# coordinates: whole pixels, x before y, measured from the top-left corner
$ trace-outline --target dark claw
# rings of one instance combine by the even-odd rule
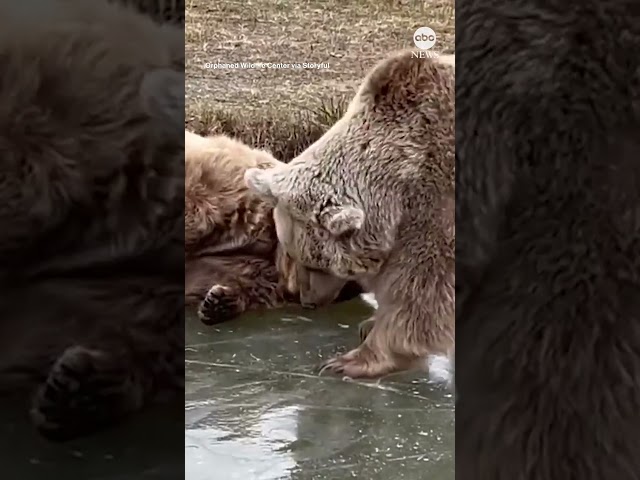
[[[206,325],[213,325],[233,319],[239,314],[237,302],[235,297],[227,294],[223,288],[213,287],[208,293],[198,309],[198,315],[201,321]]]

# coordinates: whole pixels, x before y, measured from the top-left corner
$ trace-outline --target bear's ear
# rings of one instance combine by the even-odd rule
[[[367,106],[371,108],[377,105],[401,106],[414,101],[419,91],[426,89],[442,81],[441,74],[436,66],[439,62],[433,59],[416,58],[413,50],[404,50],[392,54],[378,63],[368,74],[362,84],[354,100],[355,104]],[[443,63],[451,63],[451,59],[443,61]]]
[[[350,206],[333,206],[325,209],[320,216],[320,223],[325,228],[334,236],[340,236],[345,234],[352,233],[362,228],[364,221],[364,213],[362,209]]]
[[[143,79],[141,84],[140,91],[141,99],[145,110],[160,126],[164,133],[179,131],[184,127],[184,116],[185,102],[184,98],[185,82],[185,78],[184,73],[169,69],[156,69],[146,74]]]
[[[275,199],[276,197],[274,190],[274,174],[273,169],[248,168],[245,173],[244,178],[247,187],[262,196],[271,199]]]

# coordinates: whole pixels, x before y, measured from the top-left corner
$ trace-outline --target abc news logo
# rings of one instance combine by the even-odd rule
[[[423,50],[427,50],[432,48],[436,42],[436,34],[432,28],[426,27],[419,27],[415,32],[413,36],[414,44],[419,48]]]

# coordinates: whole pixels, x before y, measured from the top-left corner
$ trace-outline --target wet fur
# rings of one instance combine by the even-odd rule
[[[0,302],[0,391],[33,395],[31,413],[36,426],[48,437],[63,440],[91,432],[114,422],[158,399],[182,394],[184,379],[184,336],[182,284],[183,186],[182,141],[184,73],[180,70],[185,60],[175,47],[178,32],[169,32],[139,14],[97,2],[94,10],[86,6],[67,11],[54,1],[37,3],[54,15],[45,22],[36,9],[30,17],[21,5],[3,4],[0,34],[0,94],[0,151],[4,170],[0,183],[0,285],[4,293]],[[138,29],[112,32],[116,25]],[[27,36],[21,29],[31,27]]]
[[[324,136],[288,165],[265,171],[249,170],[244,178],[253,190],[277,202],[274,214],[278,238],[287,252],[300,264],[328,272],[340,278],[358,281],[364,289],[375,294],[379,307],[371,320],[361,327],[362,344],[357,348],[330,360],[324,368],[351,377],[375,377],[424,365],[429,354],[446,354],[454,345],[454,76],[452,66],[429,59],[412,58],[410,50],[394,54],[377,65],[366,78],[344,116]]]
[[[278,245],[273,219],[273,205],[248,190],[244,182],[244,174],[248,168],[272,168],[282,164],[266,151],[251,148],[241,142],[222,135],[203,137],[185,130],[185,237],[186,253],[185,262],[186,282],[185,297],[187,304],[199,306],[198,315],[205,324],[212,324],[231,319],[247,311],[259,308],[275,308],[291,303],[302,303],[309,307],[327,304],[337,299],[351,298],[361,291],[351,284],[344,292],[347,297],[339,295],[346,282],[320,272],[310,272],[296,264]],[[300,297],[300,284],[304,286],[304,295]]]
[[[636,2],[583,2],[576,8],[558,0],[502,2],[487,0],[457,5],[457,125],[456,266],[457,270],[456,429],[463,433],[456,438],[456,478],[463,480],[597,480],[604,479],[637,480],[640,470],[640,416],[640,227],[638,213],[640,206],[640,57],[640,11]]]

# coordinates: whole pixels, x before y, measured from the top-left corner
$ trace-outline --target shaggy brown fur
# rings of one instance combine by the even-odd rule
[[[272,216],[272,207],[247,189],[242,178],[246,170],[253,167],[268,168],[281,164],[267,152],[252,148],[238,141],[222,135],[205,138],[185,130],[185,248],[188,253],[199,252],[212,254],[227,253],[248,247],[257,254],[269,252],[272,248],[273,230],[272,222],[266,220]]]
[[[351,298],[361,292],[352,284],[340,295],[346,282],[320,272],[310,272],[296,264],[278,246],[272,214],[273,206],[248,190],[244,182],[244,174],[248,168],[270,168],[282,164],[265,151],[254,149],[236,140],[221,135],[204,138],[185,130],[185,242],[186,248],[185,267],[186,277],[185,296],[187,304],[199,304],[199,318],[206,324],[213,324],[230,319],[248,310],[261,307],[274,308],[290,302],[301,302],[306,306],[325,305],[337,299]],[[299,294],[301,283],[305,292],[302,299]]]
[[[109,424],[169,393],[181,395],[184,381],[183,264],[183,150],[184,72],[173,67],[185,63],[176,53],[176,35],[138,14],[95,1],[96,11],[84,7],[67,11],[54,0],[48,3],[53,17],[37,17],[43,12],[21,10],[25,5],[3,4],[0,10],[0,54],[0,154],[3,163],[0,184],[0,285],[4,293],[0,301],[0,391],[35,390],[32,413],[36,427],[52,438],[67,439]]]
[[[428,59],[415,58],[410,51],[395,54],[375,67],[365,80],[344,117],[325,135],[290,164],[267,170],[249,169],[245,180],[255,191],[278,202],[274,214],[278,237],[287,252],[303,265],[324,270],[341,278],[356,280],[375,295],[379,307],[372,320],[363,326],[364,341],[358,348],[328,361],[324,368],[353,377],[376,377],[424,364],[428,354],[445,354],[453,347],[454,335],[454,77],[451,66]]]
[[[456,276],[457,280],[456,423],[456,478],[460,480],[602,480],[638,480],[640,473],[640,155],[640,10],[636,1],[599,2],[590,0],[572,6],[559,0],[517,0],[510,2],[483,0],[456,4],[458,77],[457,90]]]

